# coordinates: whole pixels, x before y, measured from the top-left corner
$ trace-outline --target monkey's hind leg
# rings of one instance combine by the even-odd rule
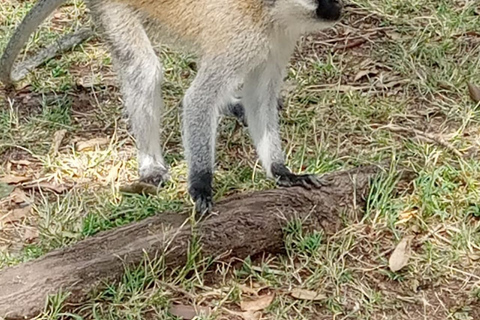
[[[313,187],[318,188],[331,182],[312,174],[306,174],[298,175],[293,173],[286,167],[283,153],[281,143],[278,112],[279,108],[279,104],[277,99],[282,77],[281,66],[274,63],[264,63],[249,75],[246,80],[244,96],[245,109],[249,126],[250,133],[254,142],[261,162],[267,173],[268,177],[277,179],[277,183],[282,186],[301,186],[308,189]]]
[[[162,154],[160,136],[161,111],[163,110],[163,102],[161,94],[162,68],[160,61],[156,55],[139,17],[129,8],[120,4],[97,1],[93,6],[96,17],[103,28],[108,41],[113,61],[121,81],[121,90],[125,106],[130,122],[133,135],[137,143],[140,181],[158,186],[169,179],[168,169]]]

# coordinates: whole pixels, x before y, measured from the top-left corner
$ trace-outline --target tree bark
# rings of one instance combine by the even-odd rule
[[[126,265],[131,266],[140,264],[147,254],[151,259],[162,253],[168,267],[177,267],[183,265],[186,261],[192,230],[187,214],[164,213],[112,230],[103,232],[65,248],[55,250],[38,259],[0,271],[0,318],[12,319],[31,318],[42,312],[48,295],[56,293],[60,290],[71,293],[68,300],[77,303],[86,297],[91,289],[104,280],[113,281],[121,276]],[[284,247],[284,238],[283,229],[289,221],[296,218],[305,219],[308,226],[323,229],[328,234],[338,231],[342,226],[342,220],[338,214],[348,208],[353,209],[364,206],[370,179],[382,170],[375,165],[361,168],[329,174],[327,177],[332,180],[331,184],[316,190],[306,190],[299,187],[264,191],[235,195],[217,203],[214,214],[199,222],[195,228],[195,234],[200,237],[202,257],[222,255],[222,261],[232,256],[242,259],[261,253],[279,253]]]

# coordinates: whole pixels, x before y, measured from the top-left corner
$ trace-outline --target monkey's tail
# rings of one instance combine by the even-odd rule
[[[39,0],[30,11],[29,11],[15,31],[6,47],[4,52],[0,60],[0,81],[4,83],[7,87],[12,85],[12,80],[11,75],[14,62],[30,36],[39,25],[57,8],[67,0]]]

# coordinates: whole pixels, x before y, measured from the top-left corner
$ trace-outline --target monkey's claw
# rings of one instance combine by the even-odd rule
[[[189,193],[195,203],[195,211],[197,216],[207,215],[211,213],[213,205],[213,200],[212,179],[213,175],[210,170],[205,170],[191,174],[190,181]]]
[[[156,187],[161,186],[163,186],[170,178],[170,176],[167,169],[158,167],[158,168],[151,169],[147,171],[148,170],[140,170],[140,182],[152,185]]]
[[[210,214],[212,210],[213,204],[211,196],[199,196],[195,201],[195,211],[196,215],[201,216],[205,215]]]

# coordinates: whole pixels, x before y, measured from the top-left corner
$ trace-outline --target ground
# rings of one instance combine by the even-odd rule
[[[289,166],[296,172],[323,173],[388,160],[387,173],[374,183],[365,208],[347,222],[348,227],[328,238],[321,232],[305,232],[298,226],[288,229],[285,238],[286,255],[265,257],[211,270],[198,261],[174,273],[156,273],[152,261],[135,270],[127,270],[122,282],[109,284],[93,292],[88,301],[68,309],[71,314],[61,314],[62,296],[53,297],[41,318],[128,319],[173,319],[171,306],[175,302],[183,306],[200,305],[215,312],[198,319],[240,319],[238,303],[254,291],[275,293],[275,297],[260,313],[266,319],[480,319],[480,164],[479,160],[480,124],[479,104],[470,97],[467,83],[480,85],[480,5],[474,0],[416,0],[407,2],[388,0],[351,0],[348,14],[337,28],[303,38],[291,63],[284,87],[285,107],[281,116],[283,138]],[[53,249],[72,244],[98,232],[143,219],[158,212],[191,210],[192,204],[186,192],[186,168],[181,145],[178,103],[196,72],[193,57],[164,48],[158,49],[165,71],[164,97],[166,104],[163,138],[167,161],[171,167],[172,179],[155,197],[122,192],[121,187],[138,179],[134,142],[128,132],[114,71],[101,38],[94,38],[42,66],[16,85],[17,91],[0,97],[0,241],[0,269],[39,257]],[[215,199],[221,199],[231,194],[274,187],[261,170],[248,134],[234,119],[225,119],[220,127],[215,180]],[[83,1],[70,1],[43,25],[30,40],[27,55],[89,20]],[[34,1],[7,0],[0,3],[0,51]],[[402,239],[411,239],[411,257],[406,266],[394,273],[389,267],[389,257]],[[397,173],[400,166],[415,172],[414,181],[397,184]],[[319,299],[311,300],[289,294],[293,288],[319,293]]]

